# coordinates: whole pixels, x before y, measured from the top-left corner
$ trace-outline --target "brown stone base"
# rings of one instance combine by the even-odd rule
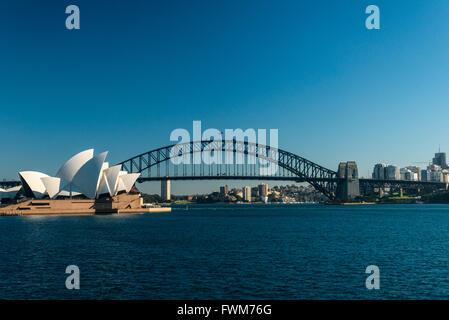
[[[44,200],[30,200],[0,208],[0,215],[83,215],[106,214],[140,214],[154,212],[171,212],[171,208],[145,208],[143,204],[143,200],[139,192],[138,193],[122,194],[110,198],[98,199],[84,199]]]

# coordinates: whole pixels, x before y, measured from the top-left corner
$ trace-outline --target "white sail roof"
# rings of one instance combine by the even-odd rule
[[[86,162],[76,173],[73,178],[71,182],[75,186],[87,197],[92,199],[96,197],[97,188],[99,184],[104,161],[108,153],[107,151],[95,156],[91,159]]]
[[[104,173],[103,172],[102,177],[100,180],[99,186],[97,192],[97,197],[102,194],[110,194],[110,189],[106,180]]]
[[[70,192],[72,196],[80,195],[82,194],[78,188],[69,183],[67,183],[61,188],[60,192],[54,197],[61,196],[70,196]],[[65,181],[61,179],[61,183]]]
[[[123,175],[125,175],[129,172],[125,171],[120,171],[119,176],[117,187],[116,194],[121,191],[125,191],[126,189],[126,187],[122,179],[119,178]]]
[[[100,178],[98,184],[97,191],[96,193],[97,197],[102,194],[108,194],[110,193],[110,189],[106,179],[106,175],[105,173],[108,168],[109,168],[109,163],[104,161],[100,175]]]
[[[121,165],[116,165],[105,170],[105,178],[109,187],[109,192],[111,196],[113,196],[117,193],[119,177],[121,169]]]
[[[43,173],[35,171],[23,171],[19,173],[25,194],[30,197],[41,198],[47,194],[52,199],[61,196],[77,195],[82,194],[89,198],[94,199],[101,194],[107,194],[114,196],[121,191],[129,192],[132,188],[140,174],[128,174],[127,171],[121,171],[121,164],[109,168],[109,163],[105,161],[108,152],[104,152],[94,156],[93,149],[89,149],[75,155],[66,162],[59,170],[55,177],[51,177]],[[0,195],[4,197],[8,190],[0,189]],[[20,185],[16,193],[21,188]],[[11,193],[6,196],[11,197]]]
[[[62,196],[69,197],[70,195],[70,191],[69,191],[65,189],[61,190],[56,196]],[[77,192],[72,190],[72,196],[82,195],[81,194],[83,193]]]
[[[4,189],[0,190],[0,199],[11,199],[15,198],[15,197],[22,187],[23,186],[17,186],[12,188]]]
[[[104,180],[105,178],[105,173],[104,175],[105,170],[109,168],[109,162],[104,162],[102,166],[99,179],[97,183],[97,189],[96,187],[97,192],[97,196],[100,188],[100,184],[103,178]],[[105,193],[109,192],[109,186],[106,184],[107,187]]]
[[[58,195],[62,190],[61,178],[55,177],[41,177],[42,183],[43,183],[50,198],[52,199]]]
[[[46,188],[41,179],[45,177],[50,177],[49,176],[41,172],[33,171],[23,171],[18,173],[24,186],[25,192],[26,194],[28,190],[28,188],[30,189],[35,198],[42,198],[46,193]],[[28,194],[28,196],[32,196],[30,195]]]
[[[128,193],[132,188],[136,181],[140,175],[140,173],[130,173],[122,175],[119,178],[122,180],[125,190]]]
[[[71,183],[74,177],[81,167],[87,162],[93,158],[94,149],[88,149],[77,154],[72,157],[66,162],[62,166],[57,173],[56,176],[70,183]]]

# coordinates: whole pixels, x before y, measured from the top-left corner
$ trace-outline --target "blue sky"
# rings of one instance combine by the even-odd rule
[[[0,164],[0,178],[16,178],[18,170],[36,170],[54,174],[65,160],[76,152],[92,147],[97,151],[110,150],[108,160],[114,164],[137,154],[168,144],[171,131],[177,128],[192,130],[192,120],[201,120],[204,128],[279,128],[279,147],[336,170],[339,161],[356,160],[361,174],[366,176],[376,162],[385,162],[405,166],[417,161],[429,161],[440,144],[442,151],[449,151],[447,126],[449,121],[449,4],[446,0],[424,1],[209,1],[39,1],[7,0],[0,3],[0,118],[2,141]],[[81,12],[81,30],[65,29],[65,6],[77,4]],[[221,182],[177,183],[172,185],[174,193],[184,193],[194,187],[200,192],[217,189]],[[365,8],[371,4],[380,6],[381,30],[367,30]],[[144,186],[147,191],[159,191],[159,183]]]

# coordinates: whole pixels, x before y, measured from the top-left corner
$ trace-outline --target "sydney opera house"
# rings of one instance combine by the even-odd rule
[[[142,196],[134,187],[136,181],[140,175],[139,173],[130,173],[121,170],[121,165],[109,167],[109,163],[105,161],[108,151],[94,155],[94,149],[89,149],[76,154],[64,163],[54,176],[36,171],[20,171],[19,175],[22,186],[0,191],[2,197],[16,198],[19,193],[25,197],[19,202],[0,209],[0,214],[84,214],[107,213],[140,213],[153,211],[143,204]]]

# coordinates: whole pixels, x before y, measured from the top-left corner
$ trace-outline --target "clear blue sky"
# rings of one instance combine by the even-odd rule
[[[92,147],[98,152],[109,150],[108,160],[114,164],[139,153],[168,144],[170,132],[177,127],[191,130],[193,120],[201,120],[206,128],[279,128],[279,147],[295,153],[335,170],[340,161],[356,160],[361,174],[366,176],[376,162],[386,162],[403,166],[430,159],[440,143],[442,151],[449,151],[449,2],[445,0],[423,1],[263,1],[186,0],[182,1],[55,1],[2,0],[0,4],[0,119],[2,139],[0,163],[0,178],[16,178],[18,170],[35,170],[55,174],[61,163],[76,152]],[[65,7],[70,4],[79,5],[81,13],[81,30],[65,29]],[[370,4],[379,5],[381,17],[381,30],[365,29],[365,7]],[[174,183],[174,193],[184,193],[187,189],[185,183]],[[207,191],[201,182],[192,184],[199,191]],[[157,191],[160,185],[145,187]],[[221,182],[208,184],[216,189]]]

